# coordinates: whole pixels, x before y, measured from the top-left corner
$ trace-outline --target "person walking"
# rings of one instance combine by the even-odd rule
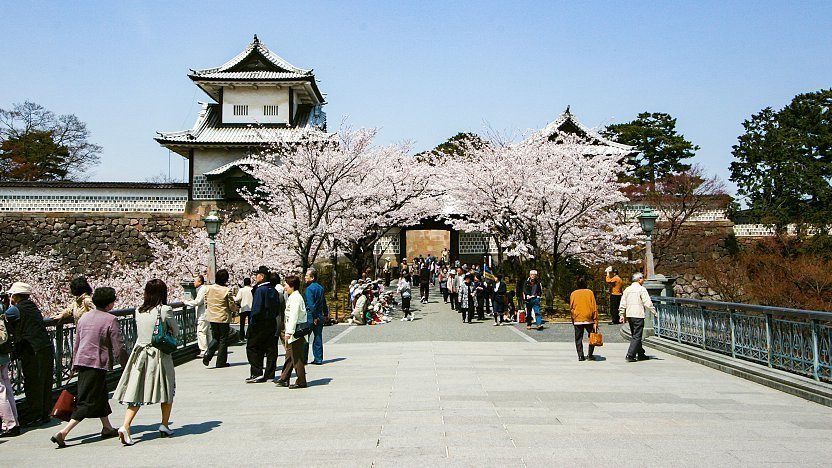
[[[495,321],[494,326],[499,326],[503,321],[503,315],[506,309],[507,289],[506,284],[502,281],[503,277],[499,274],[495,275],[496,282],[493,289],[492,300],[492,304],[494,319]]]
[[[251,283],[251,278],[246,277],[243,281],[243,287],[239,289],[234,299],[237,304],[239,307],[240,326],[239,331],[240,342],[245,342],[246,332],[246,321],[249,316],[253,299]]]
[[[69,305],[62,311],[52,316],[53,320],[62,320],[71,317],[74,324],[77,324],[81,316],[95,307],[91,299],[91,296],[93,292],[85,277],[81,276],[73,279],[70,283],[70,292],[73,298]]]
[[[12,341],[5,322],[5,315],[3,312],[0,316],[0,438],[15,437],[21,434],[20,424],[19,423],[15,397],[9,374],[9,366],[11,361]]]
[[[485,320],[485,304],[486,296],[490,289],[484,279],[479,274],[475,274],[473,282],[475,293],[477,318],[480,322]]]
[[[411,291],[411,287],[410,283],[407,279],[404,274],[402,274],[398,283],[397,290],[400,294],[402,303],[402,309],[404,316],[400,321],[412,321],[413,319],[410,309],[411,297],[412,299]]]
[[[206,287],[205,301],[206,305],[206,317],[211,327],[211,339],[202,361],[204,365],[208,367],[216,352],[217,356],[216,368],[222,368],[231,366],[227,363],[228,349],[228,340],[231,318],[237,309],[236,303],[228,286],[229,274],[225,268],[216,272],[215,283]]]
[[[275,383],[278,387],[287,387],[291,389],[307,388],[305,366],[305,358],[307,346],[306,337],[295,337],[294,334],[298,324],[307,322],[307,307],[299,291],[300,285],[300,279],[294,275],[285,277],[284,290],[289,296],[286,304],[284,328],[284,339],[286,343],[286,352],[284,364],[280,377]],[[295,384],[289,385],[292,370],[295,370],[296,377]]]
[[[430,260],[425,260],[427,261],[422,262],[419,272],[420,282],[419,280],[420,288],[420,301],[423,305],[428,303],[430,287],[431,273]]]
[[[163,324],[172,336],[179,336],[179,324],[174,315],[172,307],[168,306],[168,287],[161,279],[152,279],[146,283],[142,304],[136,310],[134,317],[136,325],[136,340],[132,351],[113,395],[114,399],[127,406],[123,423],[118,430],[118,437],[123,445],[134,445],[130,430],[132,422],[141,407],[161,403],[161,423],[158,429],[161,437],[168,437],[174,434],[169,426],[175,390],[175,368],[171,354],[165,353],[152,345],[151,341],[158,321]]]
[[[112,287],[101,287],[96,289],[91,299],[95,309],[83,314],[77,324],[74,344],[72,369],[78,376],[77,384],[76,407],[66,425],[50,439],[61,448],[66,447],[65,438],[83,419],[97,417],[102,422],[101,438],[110,438],[118,436],[118,432],[110,423],[109,416],[112,412],[110,405],[106,379],[106,373],[114,368],[111,356],[123,366],[127,363],[129,354],[126,348],[117,317],[109,313],[115,307],[116,293]]]
[[[536,269],[529,272],[529,277],[525,282],[523,288],[523,295],[526,311],[526,321],[527,329],[532,329],[532,317],[534,317],[537,330],[543,330],[540,303],[543,292],[542,287],[538,278],[538,273]]]
[[[327,305],[323,286],[317,282],[318,274],[316,268],[308,268],[305,275],[304,280],[306,284],[305,297],[306,316],[309,324],[312,329],[313,339],[312,338],[313,365],[322,365],[324,352],[322,334],[327,311]]]
[[[579,361],[594,360],[594,346],[590,343],[588,351],[588,355],[584,356],[583,341],[584,332],[588,335],[593,332],[597,332],[598,322],[598,310],[596,300],[593,291],[587,288],[587,282],[584,276],[580,276],[577,280],[577,289],[570,294],[570,303],[571,317],[574,329],[575,343]]]
[[[622,295],[622,288],[623,282],[619,275],[618,270],[611,267],[607,267],[605,282],[610,285],[610,306],[611,324],[617,324],[620,322],[619,311]]]
[[[197,275],[193,281],[193,285],[196,289],[196,297],[192,300],[188,301],[184,301],[184,304],[191,307],[196,307],[197,325],[197,341],[199,352],[197,357],[202,358],[207,349],[210,338],[210,325],[206,317],[205,295],[206,291],[205,280],[203,275]]]
[[[458,304],[462,314],[462,319],[463,323],[471,323],[475,309],[476,302],[475,301],[475,291],[470,273],[464,276],[463,282],[459,289],[459,300]]]
[[[458,290],[456,278],[456,272],[452,269],[448,274],[447,284],[447,288],[450,299],[450,306],[451,310],[458,310]]]
[[[655,310],[647,290],[643,285],[644,281],[644,277],[642,273],[635,273],[632,278],[633,283],[626,288],[623,292],[619,312],[621,317],[620,323],[624,323],[625,317],[629,324],[631,332],[631,341],[627,353],[625,357],[628,362],[632,362],[651,359],[646,354],[642,344],[645,315],[646,310],[655,315]]]
[[[22,427],[33,427],[49,423],[51,419],[50,413],[52,408],[52,391],[54,368],[54,348],[43,321],[43,316],[37,305],[31,300],[32,288],[28,283],[15,282],[8,291],[11,306],[5,312],[10,334],[13,338],[14,351],[20,363],[20,369],[23,375],[23,386],[27,404],[19,416]]]
[[[271,276],[268,267],[260,266],[256,273],[256,285],[253,291],[253,299],[246,348],[247,358],[250,365],[250,376],[246,379],[246,383],[264,383],[275,379],[277,355],[277,319],[279,302],[278,293],[269,281]]]

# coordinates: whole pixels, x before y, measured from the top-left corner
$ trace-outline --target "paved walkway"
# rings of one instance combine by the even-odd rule
[[[328,326],[325,366],[309,366],[310,389],[286,390],[269,384],[244,384],[247,371],[243,346],[234,347],[229,369],[205,369],[198,360],[177,367],[177,398],[174,406],[173,439],[158,438],[158,406],[141,409],[134,428],[138,444],[122,448],[116,440],[99,441],[97,421],[84,421],[71,436],[69,448],[58,451],[47,439],[58,427],[39,429],[0,443],[1,465],[192,466],[284,465],[299,466],[695,466],[828,465],[832,459],[832,410],[659,352],[656,361],[625,363],[623,343],[610,343],[599,350],[605,361],[578,362],[571,342],[529,342],[524,330],[487,324],[462,325],[457,314],[438,304],[429,304],[416,313],[419,320],[368,327]],[[123,408],[114,403],[114,423],[123,417]]]

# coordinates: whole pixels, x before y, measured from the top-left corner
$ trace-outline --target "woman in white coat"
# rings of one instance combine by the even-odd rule
[[[285,277],[284,290],[288,297],[285,310],[284,328],[283,332],[286,345],[286,351],[284,365],[279,379],[275,382],[277,386],[293,389],[306,388],[307,384],[305,370],[305,359],[307,343],[306,338],[293,336],[299,323],[307,323],[307,318],[305,302],[299,290],[300,286],[300,277],[293,275]],[[289,385],[289,381],[293,368],[296,374],[295,384]]]

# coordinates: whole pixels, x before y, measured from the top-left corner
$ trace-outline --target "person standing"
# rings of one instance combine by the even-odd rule
[[[327,310],[327,306],[324,289],[317,281],[318,278],[316,269],[311,267],[307,269],[304,279],[306,284],[305,295],[306,318],[312,330],[313,336],[312,344],[313,358],[312,364],[317,365],[322,365],[324,352],[322,336],[323,328]]]
[[[207,349],[210,338],[210,325],[206,317],[205,295],[206,291],[205,280],[203,275],[197,275],[193,281],[193,285],[196,289],[196,295],[195,299],[188,301],[184,301],[184,304],[190,307],[196,307],[197,325],[197,342],[199,351],[198,358],[202,358]]]
[[[305,368],[305,358],[307,347],[306,338],[293,336],[299,323],[308,322],[306,315],[308,308],[299,292],[300,280],[296,275],[290,275],[285,278],[284,290],[289,296],[286,304],[284,328],[284,339],[286,343],[286,352],[284,364],[280,377],[275,383],[278,387],[287,387],[291,389],[307,388]],[[293,369],[296,375],[295,385],[288,385]]]
[[[448,277],[447,268],[442,267],[438,273],[438,277],[440,292],[443,298],[443,302],[446,304],[448,303],[449,295],[447,281]]]
[[[452,269],[448,274],[447,284],[447,288],[450,299],[450,306],[451,310],[458,310],[458,290],[456,278],[456,272]]]
[[[455,295],[457,298],[457,302],[456,304],[458,313],[462,313],[460,303],[459,296],[466,274],[462,267],[458,267],[456,272],[455,279]]]
[[[577,281],[577,289],[570,294],[570,303],[571,317],[574,328],[575,343],[579,361],[594,360],[594,346],[590,343],[587,357],[584,356],[583,343],[584,332],[588,335],[593,332],[597,332],[598,322],[598,312],[597,305],[594,294],[591,290],[587,288],[587,280],[581,275]]]
[[[163,324],[172,336],[179,336],[179,324],[171,307],[167,305],[168,289],[165,283],[159,279],[152,279],[146,283],[142,305],[135,311],[136,335],[135,344],[113,395],[114,399],[127,406],[123,424],[118,430],[118,436],[123,445],[134,445],[130,430],[132,422],[141,407],[157,403],[161,403],[161,423],[158,429],[161,437],[173,436],[173,432],[169,426],[175,390],[175,368],[171,354],[162,352],[151,344],[157,321]]]
[[[605,281],[610,285],[610,306],[611,324],[617,324],[620,322],[619,311],[622,295],[622,288],[623,282],[619,275],[618,270],[611,267],[607,269]]]
[[[15,282],[8,292],[11,304],[5,313],[14,345],[15,353],[20,362],[20,366],[23,376],[23,386],[27,404],[19,419],[22,427],[33,427],[49,423],[51,420],[53,375],[54,371],[54,348],[43,321],[43,315],[35,303],[30,298],[33,290],[29,284],[21,282]]]
[[[475,291],[476,305],[477,319],[481,321],[485,321],[485,315],[484,317],[486,296],[490,289],[486,282],[479,274],[475,274],[473,283]]]
[[[205,366],[209,365],[212,358],[217,354],[216,368],[222,368],[231,366],[227,363],[228,349],[228,339],[231,318],[237,307],[231,292],[227,285],[229,278],[229,273],[225,268],[216,272],[216,283],[206,287],[205,299],[206,307],[206,317],[211,327],[211,339],[202,361]]]
[[[402,302],[402,310],[404,314],[404,318],[401,319],[401,321],[413,321],[412,315],[410,309],[410,304],[412,296],[411,293],[411,286],[409,282],[404,274],[402,274],[398,283],[397,290],[400,294]]]
[[[245,324],[249,316],[253,299],[251,283],[251,279],[247,277],[243,281],[243,287],[239,289],[234,299],[239,306],[240,327],[239,332],[240,341],[245,342],[246,333]]]
[[[108,416],[112,413],[109,403],[106,375],[113,367],[111,356],[123,366],[127,363],[129,354],[126,348],[117,317],[109,313],[114,307],[116,299],[115,289],[108,287],[101,287],[96,289],[92,297],[94,309],[83,314],[77,324],[73,352],[73,370],[78,376],[77,385],[76,408],[64,428],[51,437],[51,441],[57,444],[60,449],[66,447],[65,438],[84,418],[98,417],[102,423],[101,438],[117,437],[118,433],[111,424]]]
[[[529,278],[525,281],[523,289],[523,298],[525,303],[526,313],[526,321],[527,329],[531,329],[532,318],[534,315],[537,330],[543,330],[541,312],[540,303],[543,292],[542,287],[538,278],[538,273],[536,269],[529,272]]]
[[[470,274],[465,274],[462,285],[459,288],[459,307],[461,311],[463,323],[471,323],[473,317],[475,306],[475,291]]]
[[[277,310],[279,301],[277,292],[270,282],[270,273],[268,267],[260,266],[256,273],[256,285],[253,291],[253,300],[246,346],[247,358],[250,365],[250,376],[246,379],[246,383],[263,383],[274,379],[276,371],[277,349]]]
[[[383,268],[383,273],[385,280],[384,285],[389,287],[390,286],[391,276],[391,262],[389,258],[386,258],[385,261]]]
[[[13,387],[12,386],[9,373],[9,367],[11,360],[12,341],[7,329],[5,321],[5,314],[0,313],[0,438],[19,436],[21,433]]]
[[[52,316],[53,319],[60,320],[70,317],[76,325],[83,314],[91,310],[95,307],[91,299],[91,296],[93,292],[85,277],[81,276],[73,279],[70,283],[70,292],[73,298],[70,304],[63,311]]]
[[[506,308],[507,290],[507,286],[502,280],[502,275],[498,274],[495,276],[496,282],[493,289],[492,302],[493,311],[495,322],[494,326],[499,326],[503,321],[503,314]]]
[[[621,316],[620,323],[624,323],[625,317],[629,324],[632,338],[627,353],[625,357],[628,362],[640,361],[649,359],[642,345],[645,315],[647,310],[655,315],[655,310],[647,290],[643,285],[644,281],[644,277],[642,273],[635,273],[632,278],[633,283],[623,291],[621,302],[619,310]]]

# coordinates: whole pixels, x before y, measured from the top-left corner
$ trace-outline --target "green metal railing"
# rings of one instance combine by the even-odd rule
[[[49,318],[44,320],[55,350],[54,363],[53,389],[59,389],[65,386],[70,382],[75,334],[75,327],[71,318],[56,320]],[[196,313],[194,307],[188,307],[181,303],[168,304],[173,308],[174,315],[179,323],[179,349],[183,349],[196,343]],[[136,336],[136,326],[134,318],[135,308],[130,309],[114,310],[112,314],[118,317],[121,330],[128,350],[132,349]],[[23,395],[23,379],[19,363],[16,359],[12,359],[9,367],[12,386],[16,396]],[[118,365],[114,372],[120,372]]]
[[[734,303],[667,297],[652,297],[658,315],[653,328],[657,336],[745,360],[758,363],[823,382],[832,382],[832,313]]]

